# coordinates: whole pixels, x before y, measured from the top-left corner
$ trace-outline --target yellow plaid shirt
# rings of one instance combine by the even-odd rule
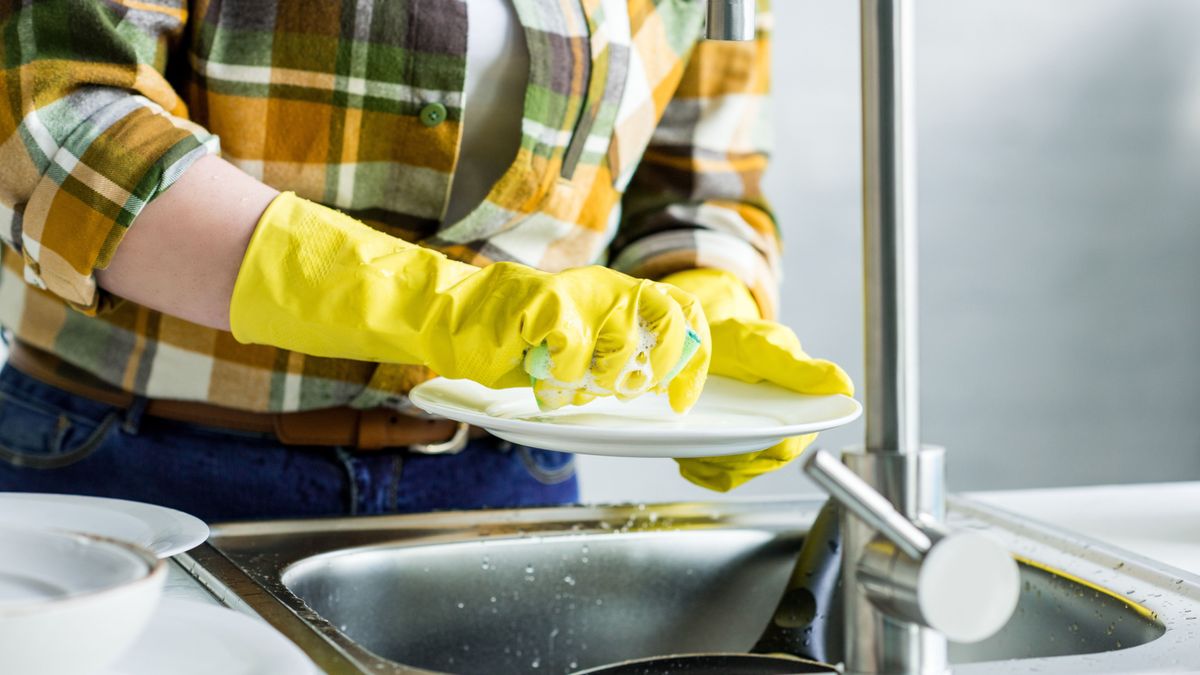
[[[484,201],[459,221],[443,219],[462,133],[466,38],[468,27],[464,0],[198,0],[43,0],[0,5],[0,44],[5,58],[0,87],[0,324],[17,337],[119,387],[149,397],[199,401],[254,411],[289,411],[342,405],[403,407],[408,388],[430,375],[422,368],[318,358],[265,346],[239,344],[233,337],[111,296],[96,286],[94,270],[105,267],[143,206],[165,191],[201,155],[216,153],[268,184],[348,212],[376,228],[480,266],[505,259],[553,271],[599,262],[649,279],[697,266],[727,269],[745,280],[768,315],[775,309],[779,234],[759,188],[766,163],[769,13],[761,11],[758,40],[746,43],[702,42],[703,3],[696,0],[513,0],[528,41],[530,64],[519,153]]]

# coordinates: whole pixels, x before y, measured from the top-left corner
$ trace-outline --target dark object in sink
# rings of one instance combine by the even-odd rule
[[[841,587],[842,547],[839,520],[839,505],[829,499],[820,510],[803,544],[786,590],[763,634],[751,651],[760,654],[785,653],[824,663],[837,663],[843,660],[844,628]]]
[[[836,669],[827,665],[805,660],[763,655],[741,654],[688,654],[641,659],[603,666],[580,672],[574,675],[663,675],[668,673],[683,675],[789,675],[805,673],[836,673]]]

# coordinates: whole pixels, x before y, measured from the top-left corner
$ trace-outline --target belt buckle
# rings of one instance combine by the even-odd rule
[[[460,453],[466,446],[469,439],[469,432],[470,428],[467,423],[459,422],[454,434],[449,440],[436,443],[419,443],[408,446],[409,451],[421,454],[436,455],[452,455]]]

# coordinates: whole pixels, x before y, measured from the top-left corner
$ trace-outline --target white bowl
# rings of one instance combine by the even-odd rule
[[[27,675],[83,675],[101,671],[118,658],[142,633],[159,600],[166,577],[166,565],[148,551],[132,545],[88,535],[46,530],[0,527],[0,672]]]

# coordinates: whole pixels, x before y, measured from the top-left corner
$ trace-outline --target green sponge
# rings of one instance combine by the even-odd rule
[[[550,375],[551,360],[547,344],[543,343],[527,351],[524,361],[524,369],[529,374],[532,386],[538,381],[547,379]],[[684,367],[694,355],[701,345],[700,336],[692,329],[688,327],[680,359],[673,369],[666,375],[661,384],[665,384],[671,381]]]
[[[547,344],[543,343],[529,350],[525,356],[524,363],[524,369],[530,376],[531,380],[531,384],[539,380],[543,380],[549,377],[551,361]]]
[[[701,340],[699,335],[692,329],[688,327],[680,359],[673,369],[667,374],[663,381],[663,384],[670,382],[686,365],[694,355],[701,345]]]

